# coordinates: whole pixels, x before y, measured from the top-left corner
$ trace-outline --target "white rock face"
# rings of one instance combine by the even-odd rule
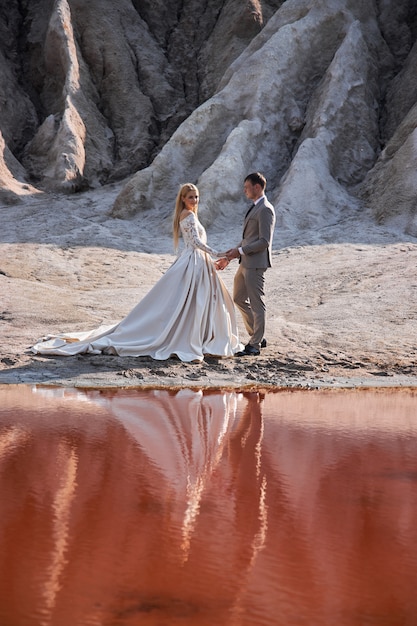
[[[417,67],[417,46],[415,43],[402,69],[392,81],[387,92],[387,121],[386,128],[389,139],[374,167],[368,172],[362,185],[362,196],[379,222],[402,218],[405,232],[413,237],[417,236],[417,85],[415,78]]]
[[[279,232],[315,229],[365,211],[378,221],[400,219],[406,233],[417,236],[416,200],[416,128],[417,8],[412,0],[380,0],[374,4],[356,0],[215,0],[207,4],[196,0],[175,1],[123,0],[117,3],[74,0],[23,2],[12,0],[7,9],[0,9],[0,128],[5,144],[0,152],[1,200],[13,203],[33,185],[39,190],[73,192],[128,178],[112,209],[113,217],[127,218],[147,209],[163,219],[163,226],[168,234],[173,201],[181,182],[197,182],[202,196],[201,215],[204,222],[226,229],[242,211],[242,185],[245,174],[260,169],[268,178],[268,195],[277,208]]]
[[[242,182],[248,172],[260,169],[267,177],[269,195],[276,206],[280,230],[308,230],[335,222],[368,206],[380,220],[385,200],[377,194],[384,194],[384,186],[377,174],[386,156],[382,153],[380,160],[382,99],[389,82],[390,71],[394,76],[395,57],[382,36],[383,27],[370,6],[364,11],[363,2],[285,2],[267,24],[225,72],[216,94],[191,114],[176,131],[150,166],[133,177],[115,202],[113,215],[128,216],[145,209],[163,210],[182,181],[191,180],[199,185],[204,204],[201,212],[207,223],[227,224],[242,204]],[[396,154],[396,181],[390,180],[387,187],[396,198],[401,187],[401,213],[408,212],[415,194],[411,176],[406,182],[406,173],[414,167],[401,168],[402,159],[415,164],[415,158],[409,149],[406,155]],[[385,113],[387,117],[386,132],[393,132],[403,118],[403,112],[416,97],[414,85],[401,99],[393,95]],[[411,52],[403,66],[404,82],[415,84],[408,75],[416,63]],[[410,139],[415,126],[411,120],[404,132]],[[402,23],[404,41],[411,34]],[[407,220],[409,233],[414,227],[414,222]],[[394,18],[386,6],[387,19]]]

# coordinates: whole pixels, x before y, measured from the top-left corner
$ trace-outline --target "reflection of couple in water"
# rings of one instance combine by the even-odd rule
[[[183,361],[200,361],[207,355],[222,357],[258,355],[262,346],[267,345],[264,337],[265,319],[264,273],[271,264],[271,248],[275,217],[274,209],[265,196],[266,179],[258,172],[247,176],[244,182],[244,194],[253,202],[244,219],[242,241],[234,248],[220,252],[207,245],[206,233],[198,218],[199,191],[192,183],[182,185],[177,196],[173,222],[174,245],[177,250],[180,232],[184,243],[182,252],[168,270],[148,293],[121,322],[112,326],[102,326],[92,331],[51,336],[33,346],[32,351],[36,353],[68,356],[83,353],[98,354],[102,353],[123,356],[150,356],[155,359],[164,360],[174,355]],[[235,277],[233,298],[242,315],[250,340],[245,347],[240,343],[233,301],[217,271],[223,269],[234,258],[240,259]]]
[[[140,463],[144,475],[141,481],[149,482],[149,488],[155,491],[154,497],[163,496],[166,508],[167,522],[175,528],[181,529],[181,540],[173,550],[180,548],[180,560],[187,560],[193,533],[199,534],[199,523],[205,528],[208,518],[213,526],[219,525],[219,539],[225,535],[221,529],[228,515],[230,523],[239,525],[238,534],[249,532],[258,542],[263,514],[260,510],[262,489],[264,480],[261,469],[262,420],[261,413],[262,395],[256,392],[241,394],[235,392],[213,393],[183,389],[176,393],[161,390],[147,391],[138,398],[137,394],[117,394],[107,402],[105,398],[101,400],[121,422],[149,463]],[[200,522],[201,507],[212,512]],[[245,552],[253,544],[249,541],[249,546],[240,548]]]

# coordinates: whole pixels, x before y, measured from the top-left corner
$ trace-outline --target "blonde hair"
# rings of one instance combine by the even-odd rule
[[[176,198],[174,215],[173,220],[173,233],[174,249],[176,253],[178,249],[180,227],[180,216],[185,207],[184,200],[185,196],[191,191],[198,193],[198,188],[194,184],[190,183],[186,183],[181,185]]]

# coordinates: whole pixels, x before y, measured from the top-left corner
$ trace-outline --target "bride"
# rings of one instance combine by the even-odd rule
[[[223,253],[218,252],[207,245],[206,233],[197,216],[199,199],[198,188],[189,182],[181,186],[177,196],[173,221],[173,231],[174,247],[177,252],[180,232],[184,243],[184,249],[167,271],[148,293],[123,320],[113,326],[102,326],[92,331],[51,336],[35,344],[30,350],[35,353],[68,356],[82,353],[97,354],[103,353],[124,356],[149,356],[158,360],[165,360],[174,355],[184,362],[202,361],[205,354],[229,358],[243,348],[239,341],[233,300],[215,269],[222,269],[226,263],[224,259],[214,262],[211,257],[224,257]]]

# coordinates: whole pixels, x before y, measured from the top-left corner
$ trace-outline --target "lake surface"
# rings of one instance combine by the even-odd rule
[[[257,393],[149,390],[86,390],[0,385],[0,626],[293,626],[417,626],[417,390],[284,391]]]

